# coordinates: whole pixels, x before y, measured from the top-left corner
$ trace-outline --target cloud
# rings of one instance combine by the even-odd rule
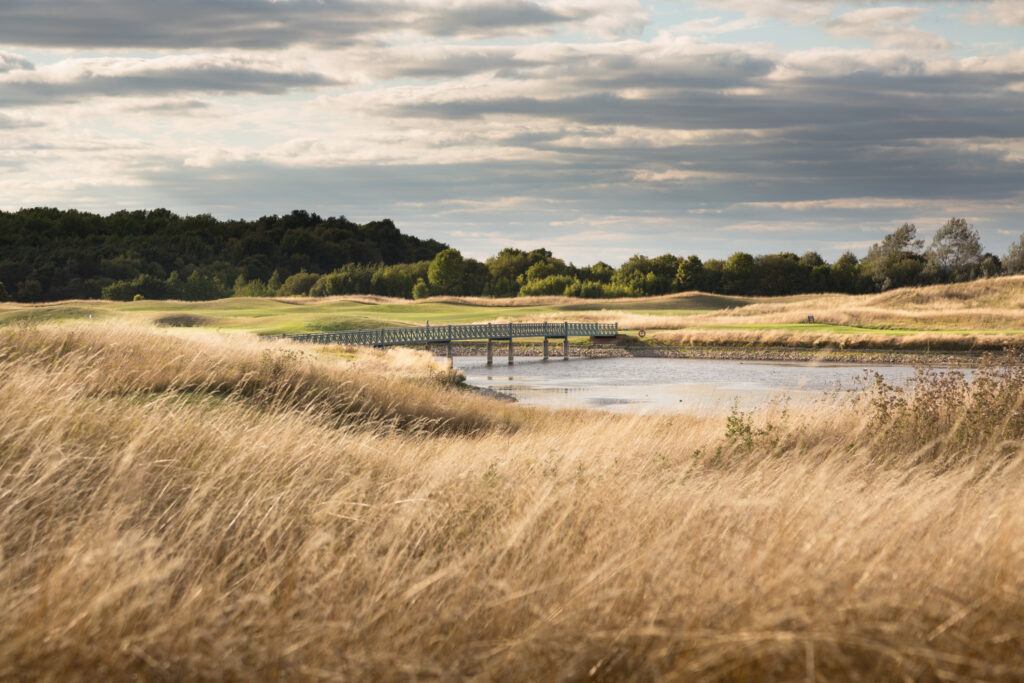
[[[831,33],[841,36],[864,37],[872,39],[877,48],[906,48],[916,50],[944,50],[952,46],[946,38],[937,34],[920,30],[912,25],[912,21],[928,11],[928,9],[904,6],[885,6],[859,9],[848,12],[824,22],[824,27]]]
[[[1004,26],[1024,26],[1024,5],[1018,0],[993,0],[987,4],[976,9],[967,16],[976,23],[993,23]]]
[[[35,67],[29,60],[19,55],[12,53],[0,51],[0,73],[4,73],[15,70],[30,70]]]
[[[0,107],[49,105],[78,101],[92,97],[156,96],[185,92],[280,94],[294,88],[327,86],[338,82],[334,79],[311,71],[287,69],[276,61],[232,55],[182,55],[153,58],[103,58],[69,59],[31,71],[15,71],[0,75]]]
[[[185,99],[167,99],[124,107],[124,111],[135,113],[166,115],[185,115],[207,110],[210,105],[204,101],[192,98]]]
[[[270,50],[301,44],[330,49],[370,41],[378,34],[400,31],[436,36],[505,34],[575,25],[607,33],[637,32],[646,21],[646,14],[637,0],[563,0],[547,3],[530,0],[464,0],[457,2],[422,0],[91,0],[5,0],[0,5],[0,43],[65,48],[241,48],[251,50]]]
[[[5,130],[24,128],[38,127],[43,125],[41,122],[11,117],[0,113],[0,130]]]

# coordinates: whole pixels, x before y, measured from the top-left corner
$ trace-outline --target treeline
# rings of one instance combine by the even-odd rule
[[[1002,258],[985,251],[976,230],[964,218],[952,218],[939,228],[926,247],[913,224],[904,224],[871,247],[863,259],[847,252],[830,264],[815,252],[756,255],[738,251],[726,259],[701,259],[695,255],[634,256],[617,268],[601,262],[581,268],[553,256],[550,251],[507,248],[482,263],[438,242],[402,235],[389,219],[357,226],[342,217],[325,219],[300,211],[248,221],[218,221],[209,216],[180,217],[166,210],[119,212],[106,217],[72,211],[34,209],[0,215],[0,299],[11,295],[20,302],[74,298],[206,300],[231,296],[320,296],[364,294],[420,298],[435,295],[517,296],[558,295],[592,298],[657,295],[694,290],[723,294],[769,296],[822,292],[869,293],[897,287],[962,281],[1024,271],[1024,234]]]
[[[726,259],[701,260],[697,255],[683,257],[667,254],[652,258],[636,254],[616,269],[602,262],[580,268],[555,257],[546,249],[529,251],[507,248],[483,262],[464,257],[454,248],[440,251],[432,260],[398,265],[347,264],[324,275],[302,272],[283,279],[278,272],[268,281],[238,279],[232,293],[253,296],[305,294],[315,296],[366,294],[420,298],[433,295],[472,295],[497,297],[555,295],[594,298],[658,295],[693,290],[735,295],[773,296],[823,292],[866,293],[906,286],[962,281],[1008,273],[1024,272],[1024,234],[1003,258],[984,251],[977,231],[962,218],[953,218],[937,231],[927,248],[913,224],[904,224],[869,249],[861,260],[849,251],[830,264],[815,252],[774,254],[755,256],[738,251]],[[130,288],[118,293],[122,298],[132,293]]]
[[[164,209],[148,211],[121,211],[105,216],[72,210],[38,208],[0,213],[0,283],[6,285],[0,293],[25,302],[81,298],[133,298],[137,294],[149,298],[212,299],[233,295],[237,280],[269,282],[275,272],[285,278],[301,272],[330,272],[345,263],[399,264],[431,259],[447,245],[402,234],[389,219],[360,225],[341,217],[324,218],[303,211],[253,220],[218,220],[207,214],[183,217]]]

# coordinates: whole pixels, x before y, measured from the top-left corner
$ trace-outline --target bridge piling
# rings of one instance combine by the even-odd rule
[[[508,364],[513,366],[514,362],[514,358],[513,341],[511,335],[508,340]]]
[[[487,340],[487,365],[489,366],[493,365],[493,339],[489,338]]]
[[[545,336],[543,340],[543,360],[546,361],[549,359],[549,339]]]
[[[563,360],[569,360],[569,345],[568,336],[563,338]]]

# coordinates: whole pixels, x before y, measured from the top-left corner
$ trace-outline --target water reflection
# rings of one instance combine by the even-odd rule
[[[831,392],[855,389],[867,371],[880,373],[887,382],[901,385],[915,375],[912,367],[885,365],[821,364],[781,362],[654,358],[625,358],[554,360],[545,362],[538,358],[517,358],[515,366],[497,365],[488,367],[483,357],[457,357],[454,365],[466,373],[468,383],[508,394],[525,404],[567,407],[584,406],[619,412],[664,412],[717,410],[734,402],[745,410],[785,396],[795,402],[809,402]]]

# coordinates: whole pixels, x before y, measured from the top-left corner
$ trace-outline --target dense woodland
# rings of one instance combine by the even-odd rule
[[[498,296],[564,295],[590,298],[657,295],[694,289],[723,294],[767,296],[817,292],[865,293],[903,286],[950,282],[1024,271],[1024,234],[1002,259],[983,250],[977,231],[964,218],[951,218],[926,245],[912,224],[904,224],[874,245],[863,259],[847,252],[830,264],[815,252],[758,255],[736,252],[728,258],[702,260],[697,256],[634,256],[617,268],[601,262],[581,267],[556,258],[544,248],[527,252],[509,247],[483,262],[466,257],[443,243],[402,234],[389,219],[360,225],[341,217],[324,218],[302,211],[250,221],[221,221],[207,215],[181,217],[165,209],[118,212],[105,216],[71,210],[39,208],[0,213],[0,300],[31,302],[78,298],[207,300],[232,296],[265,296],[367,294],[420,298],[440,294]]]

